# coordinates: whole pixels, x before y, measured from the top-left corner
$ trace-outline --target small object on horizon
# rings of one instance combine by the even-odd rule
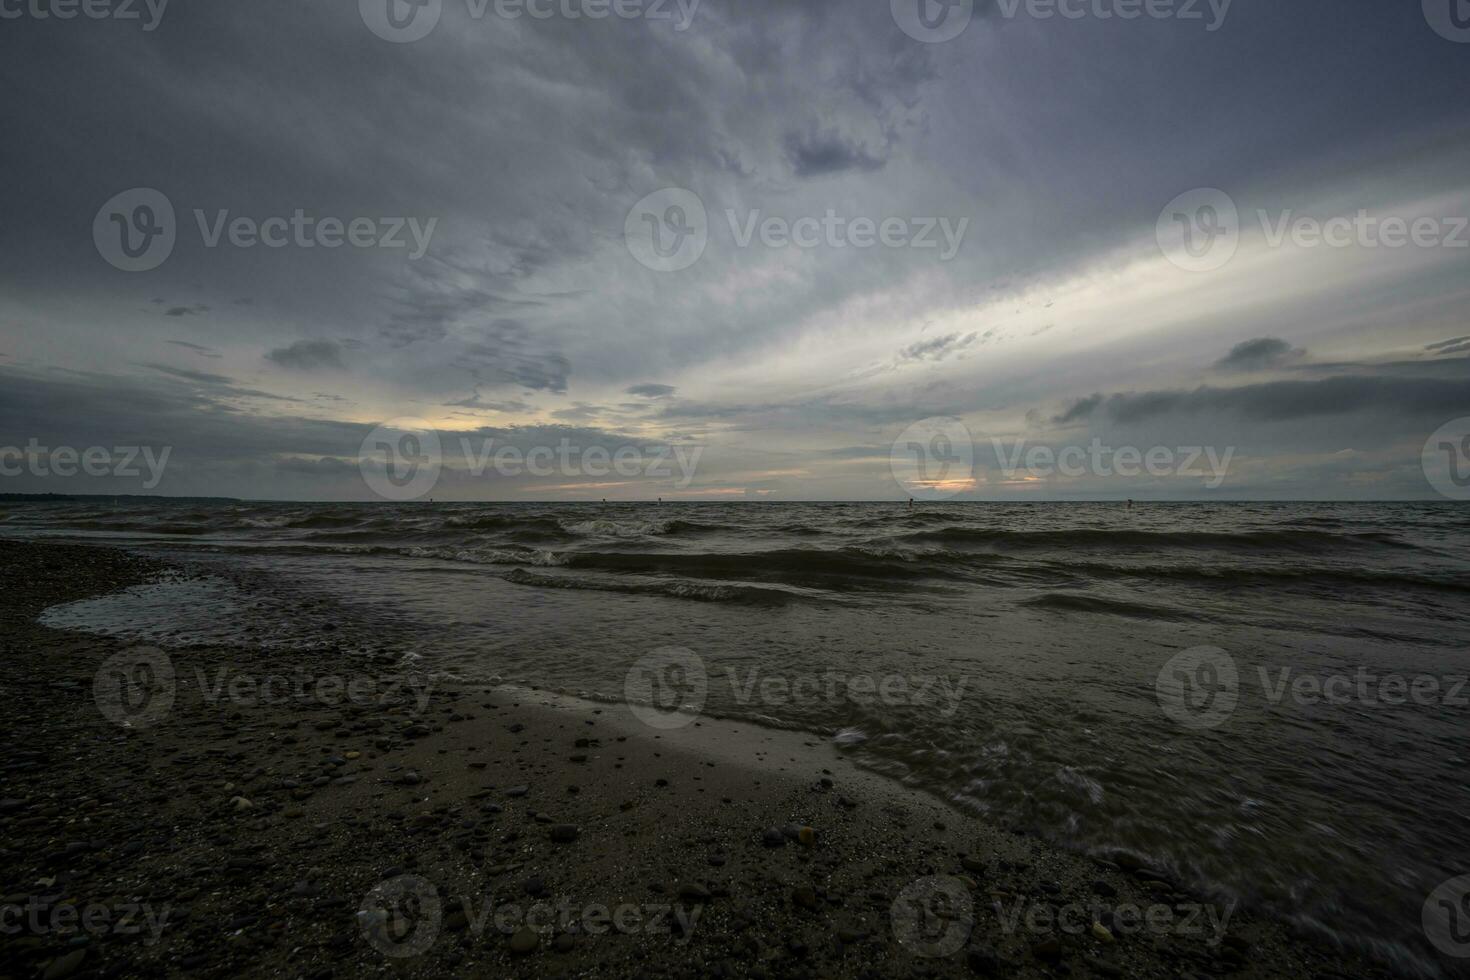
[[[1133,508],[1133,500],[1128,498],[1127,503],[1127,509],[1130,510]]]

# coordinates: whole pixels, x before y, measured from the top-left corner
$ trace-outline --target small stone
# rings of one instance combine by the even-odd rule
[[[1048,938],[1035,943],[1031,948],[1031,952],[1036,958],[1048,963],[1056,963],[1061,960],[1063,951],[1060,941],[1054,938]]]
[[[506,797],[517,798],[526,796],[529,791],[529,786],[521,785],[509,788],[505,791]]]
[[[777,848],[785,846],[787,839],[780,829],[775,827],[766,829],[763,833],[762,838],[763,844],[769,848]]]
[[[994,951],[988,948],[976,946],[967,951],[967,962],[969,967],[973,972],[983,975],[999,975],[1002,965],[1000,959]]]
[[[510,952],[516,955],[528,955],[536,949],[540,941],[540,937],[536,931],[528,927],[523,927],[510,937],[509,948]]]
[[[550,831],[550,838],[555,843],[565,844],[574,842],[578,837],[579,831],[576,826],[569,824],[559,824],[552,827]]]
[[[799,828],[797,840],[805,847],[813,847],[816,841],[816,832],[811,826],[803,826]]]
[[[800,886],[792,891],[792,901],[797,907],[809,910],[815,910],[818,905],[818,900],[814,889],[809,886]]]
[[[1091,927],[1092,936],[1101,942],[1110,944],[1115,941],[1114,937],[1110,930],[1100,922],[1094,922]]]
[[[966,855],[961,858],[961,865],[964,870],[976,875],[984,875],[988,869],[987,863],[971,856]]]
[[[698,883],[688,883],[680,887],[678,894],[680,898],[690,902],[704,903],[709,901],[712,896],[709,889]]]
[[[1093,972],[1103,976],[1114,977],[1123,976],[1123,970],[1117,965],[1101,958],[1089,955],[1085,957],[1085,962]]]
[[[81,966],[86,954],[85,948],[74,950],[52,961],[42,975],[43,980],[62,980],[73,975]]]

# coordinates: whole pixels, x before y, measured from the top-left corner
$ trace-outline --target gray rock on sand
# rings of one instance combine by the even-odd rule
[[[680,898],[690,902],[708,902],[712,897],[710,890],[701,884],[692,882],[682,885],[679,889],[678,894]]]
[[[48,966],[42,975],[42,980],[62,980],[73,975],[79,970],[86,955],[86,949],[76,949],[57,958]]]

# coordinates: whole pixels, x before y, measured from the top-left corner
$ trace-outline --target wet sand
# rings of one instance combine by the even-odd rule
[[[624,705],[593,705],[549,692],[469,687],[391,653],[365,662],[328,649],[309,654],[201,647],[142,654],[113,640],[40,628],[34,620],[46,606],[127,588],[164,570],[153,562],[108,549],[0,542],[0,721],[7,746],[1,767],[0,976],[667,976],[1368,977],[1388,974],[1265,920],[1188,893],[1126,854],[1080,856],[982,822],[854,766],[829,742],[710,718],[674,731],[649,728]]]

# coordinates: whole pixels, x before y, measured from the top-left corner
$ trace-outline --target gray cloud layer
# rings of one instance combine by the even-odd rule
[[[476,19],[452,0],[434,34],[408,45],[375,38],[351,4],[173,2],[154,32],[123,23],[21,19],[0,30],[0,81],[10,95],[0,174],[0,349],[6,351],[0,447],[38,436],[78,443],[106,437],[173,444],[180,488],[264,496],[365,495],[341,467],[374,419],[421,416],[450,431],[571,426],[707,446],[710,493],[756,486],[795,496],[894,496],[887,448],[905,426],[928,415],[960,415],[979,433],[1136,428],[1131,438],[1229,439],[1258,453],[1281,479],[1332,490],[1311,458],[1341,450],[1342,419],[1354,417],[1353,441],[1411,464],[1415,441],[1466,407],[1463,258],[1443,250],[1299,255],[1244,233],[1240,257],[1215,275],[1189,275],[1161,261],[1153,227],[1168,199],[1195,186],[1228,189],[1250,229],[1257,208],[1318,216],[1411,206],[1465,213],[1470,143],[1463,110],[1464,52],[1428,29],[1416,5],[1237,2],[1218,32],[1173,19],[1039,21],[988,6],[959,39],[921,44],[897,27],[887,0],[703,0],[686,29],[644,19]],[[199,220],[291,218],[298,210],[313,219],[437,222],[423,258],[385,247],[211,247]],[[178,242],[165,265],[130,275],[105,264],[92,242],[101,203],[133,186],[163,191],[178,214]],[[695,193],[708,214],[708,245],[694,266],[669,274],[640,265],[622,240],[630,207],[666,186]],[[858,247],[850,236],[808,248],[740,240],[745,221],[969,222],[952,260],[920,247]],[[1396,470],[1378,489],[1394,496],[1426,491]]]

